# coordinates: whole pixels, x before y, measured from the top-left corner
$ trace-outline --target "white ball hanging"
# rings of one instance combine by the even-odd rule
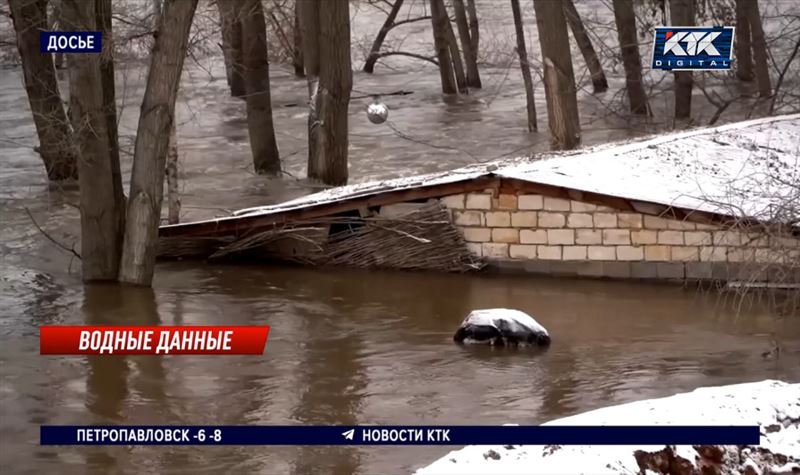
[[[388,107],[384,103],[380,102],[376,101],[370,104],[367,108],[367,116],[370,122],[374,124],[382,124],[387,120],[388,116]]]

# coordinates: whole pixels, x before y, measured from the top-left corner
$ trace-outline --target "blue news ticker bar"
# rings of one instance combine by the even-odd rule
[[[758,426],[40,426],[40,445],[502,445],[749,445],[760,444],[760,430]]]
[[[101,53],[102,49],[102,36],[101,32],[87,32],[89,31],[69,32],[40,31],[39,39],[40,47],[40,53]]]

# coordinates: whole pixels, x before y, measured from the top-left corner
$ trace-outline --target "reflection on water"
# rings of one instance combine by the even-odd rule
[[[676,393],[697,387],[773,378],[800,380],[800,320],[786,320],[778,325],[755,307],[737,312],[713,295],[669,286],[547,279],[519,276],[483,276],[319,270],[267,266],[233,267],[204,267],[193,264],[160,265],[155,290],[92,285],[54,296],[52,288],[31,286],[29,303],[3,318],[2,395],[3,464],[14,466],[14,473],[39,473],[58,468],[60,473],[313,473],[393,473],[414,468],[445,453],[442,448],[248,447],[130,447],[54,448],[37,446],[39,424],[459,424],[535,423],[607,405]],[[264,356],[165,356],[39,357],[36,330],[10,322],[25,318],[29,309],[65,324],[269,324],[272,328]],[[533,313],[553,334],[553,345],[546,352],[457,346],[450,341],[452,333],[470,308],[508,306]],[[781,333],[785,352],[777,361],[760,357],[774,331]]]

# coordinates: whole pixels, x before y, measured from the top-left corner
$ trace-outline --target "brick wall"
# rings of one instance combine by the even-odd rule
[[[779,246],[797,250],[777,256],[771,250],[767,238],[724,229],[713,225],[650,216],[582,202],[530,194],[500,194],[489,189],[483,193],[458,194],[440,199],[451,210],[453,222],[462,230],[470,250],[495,262],[534,261],[541,263],[551,262],[550,269],[558,262],[605,262],[650,263],[650,266],[633,265],[625,272],[620,264],[608,266],[613,272],[594,266],[596,275],[622,274],[617,277],[636,277],[636,269],[650,277],[683,278],[687,277],[710,278],[714,269],[702,263],[736,263],[775,262],[794,252],[800,259],[800,240],[782,238]],[[681,265],[669,267],[658,263],[677,263]],[[538,266],[547,272],[547,266]]]

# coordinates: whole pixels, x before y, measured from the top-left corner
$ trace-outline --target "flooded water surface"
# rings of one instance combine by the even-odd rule
[[[39,424],[532,424],[612,404],[677,393],[698,387],[774,378],[800,380],[800,321],[778,323],[755,309],[733,309],[714,295],[676,287],[509,276],[478,276],[306,269],[268,266],[205,267],[194,264],[160,265],[155,290],[99,286],[81,287],[76,279],[52,279],[11,267],[12,284],[5,278],[2,361],[3,462],[17,473],[75,473],[404,473],[446,453],[443,447],[365,448],[305,447],[136,447],[58,448],[37,446]],[[79,324],[206,325],[271,325],[264,356],[159,356],[39,357],[37,324]],[[534,314],[555,337],[552,347],[544,352],[457,346],[451,335],[471,308],[515,307]],[[762,358],[774,331],[779,334],[785,353],[776,361]],[[27,291],[13,287],[24,282]]]
[[[37,142],[18,68],[0,71],[0,457],[0,472],[19,474],[193,473],[197,474],[284,473],[406,473],[443,455],[447,448],[215,447],[39,447],[41,424],[533,424],[603,406],[686,391],[699,387],[775,378],[800,381],[800,319],[775,320],[757,306],[738,307],[714,293],[669,286],[492,275],[457,275],[317,269],[264,265],[237,267],[191,262],[158,264],[153,290],[82,285],[72,248],[80,250],[76,190],[48,186],[40,159],[31,149]],[[354,96],[407,89],[414,94],[385,97],[391,111],[388,125],[373,126],[363,116],[369,98],[355,99],[351,111],[350,182],[438,171],[500,157],[542,152],[548,148],[547,124],[541,119],[539,134],[524,130],[525,105],[517,71],[502,59],[481,68],[485,89],[460,98],[441,98],[437,72],[424,64],[408,63],[402,69],[379,66],[374,77],[356,72]],[[272,67],[272,90],[277,136],[286,175],[277,181],[252,174],[243,102],[229,97],[220,61],[209,71],[187,62],[177,109],[183,220],[220,215],[232,209],[266,204],[313,191],[303,180],[305,164],[305,83],[280,66]],[[45,324],[107,324],[153,325],[271,325],[264,356],[156,356],[40,357],[37,326]],[[508,306],[530,312],[552,332],[553,346],[544,352],[463,348],[452,343],[452,334],[470,309]],[[647,132],[649,125],[630,124],[606,110],[623,83],[620,70],[608,70],[612,90],[600,97],[579,96],[586,145]],[[128,175],[143,82],[141,66],[119,65],[117,81],[124,176]],[[511,13],[483,3],[485,44],[510,39]],[[424,21],[411,24],[405,46],[430,43]],[[367,18],[354,38],[370,37],[382,22]],[[775,334],[783,347],[780,359],[764,359]],[[541,83],[536,91],[540,118],[546,116]],[[671,104],[661,98],[652,107],[670,111]],[[538,42],[529,23],[529,44]],[[591,1],[579,7],[592,16]]]

